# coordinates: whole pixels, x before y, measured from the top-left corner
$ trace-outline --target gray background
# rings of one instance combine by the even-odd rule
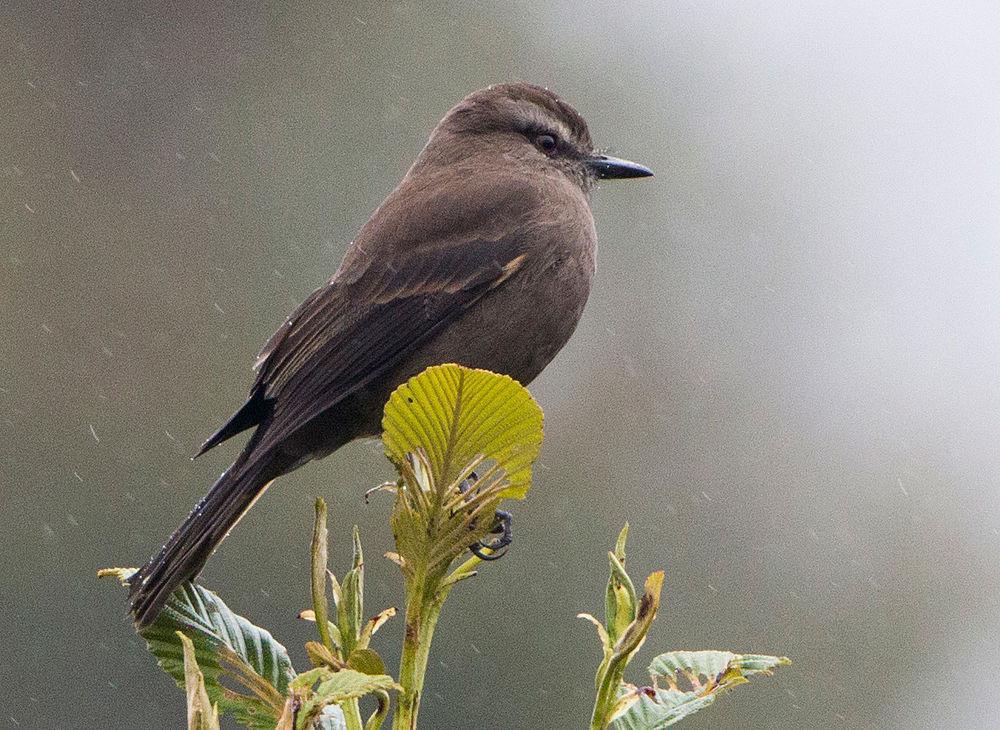
[[[602,247],[595,289],[576,337],[531,389],[546,411],[547,438],[530,499],[515,506],[517,541],[509,556],[454,593],[437,636],[422,717],[428,727],[527,728],[584,726],[599,652],[593,630],[573,614],[601,609],[607,550],[624,520],[632,522],[631,572],[667,569],[665,605],[631,678],[661,649],[710,647],[788,654],[795,666],[738,692],[689,722],[690,727],[985,726],[1000,718],[992,677],[998,649],[998,350],[1000,14],[995,3],[580,3],[530,1],[489,9],[475,3],[250,4],[219,9],[126,3],[6,4],[0,9],[0,544],[0,727],[181,727],[183,697],[155,667],[126,621],[123,592],[93,577],[98,566],[139,564],[167,536],[236,451],[227,446],[192,464],[194,448],[242,401],[257,348],[291,309],[335,268],[351,236],[400,177],[441,115],[468,91],[499,80],[526,79],[552,87],[585,114],[597,143],[654,168],[654,180],[604,185],[593,196]],[[203,581],[287,643],[300,667],[310,628],[292,618],[307,598],[307,548],[313,494],[331,500],[335,568],[343,572],[351,523],[360,523],[368,553],[368,610],[401,603],[396,567],[377,556],[389,548],[388,499],[364,507],[360,493],[391,473],[374,442],[354,445],[279,482],[210,562]],[[393,665],[402,622],[396,619],[377,644]]]

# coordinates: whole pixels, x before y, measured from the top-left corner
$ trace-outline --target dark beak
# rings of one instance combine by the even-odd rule
[[[653,172],[646,166],[626,160],[604,155],[597,155],[586,160],[586,165],[598,179],[621,179],[653,176]]]

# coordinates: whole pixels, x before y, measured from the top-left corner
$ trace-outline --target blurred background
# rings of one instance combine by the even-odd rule
[[[664,608],[630,677],[639,682],[652,655],[676,647],[788,654],[795,665],[726,697],[685,727],[985,727],[1000,723],[1000,704],[990,680],[999,648],[1000,292],[1000,9],[995,3],[547,2],[421,4],[401,2],[281,4],[3,3],[0,12],[0,430],[0,727],[181,727],[185,702],[130,629],[122,589],[94,577],[99,566],[140,564],[158,547],[237,452],[229,444],[192,463],[195,448],[243,401],[255,352],[291,309],[334,270],[354,233],[404,172],[440,116],[469,90],[519,78],[549,86],[582,111],[599,146],[654,168],[653,180],[601,185],[592,198],[601,244],[596,287],[575,338],[531,388],[546,411],[547,439],[528,501],[515,505],[516,543],[508,556],[452,595],[436,638],[421,717],[427,728],[574,728],[589,718],[599,649],[593,629],[574,614],[602,611],[607,552],[625,519],[631,522],[630,569],[637,579],[660,567],[668,573]],[[202,581],[285,643],[300,667],[312,629],[293,618],[308,597],[307,555],[314,494],[330,500],[334,569],[344,572],[351,524],[359,523],[367,550],[367,609],[401,604],[398,570],[379,556],[390,547],[388,498],[364,506],[362,492],[391,474],[378,443],[368,441],[281,479],[209,562]],[[394,667],[402,623],[397,617],[376,645]]]

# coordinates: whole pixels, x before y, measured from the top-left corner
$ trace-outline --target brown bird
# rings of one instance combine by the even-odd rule
[[[256,362],[257,375],[245,404],[203,445],[198,455],[246,429],[257,427],[242,452],[160,550],[131,580],[131,610],[138,627],[152,623],[170,593],[183,581],[197,575],[213,551],[274,479],[355,439],[379,434],[382,410],[393,388],[430,365],[448,362],[505,373],[527,384],[548,364],[574,331],[589,293],[595,262],[596,235],[588,194],[597,179],[652,176],[645,166],[596,153],[585,120],[569,105],[545,88],[523,83],[496,85],[470,94],[446,114],[401,182],[361,229],[330,281],[309,295],[265,345]]]

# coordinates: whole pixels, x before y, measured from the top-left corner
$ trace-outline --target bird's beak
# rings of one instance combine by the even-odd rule
[[[646,166],[626,160],[604,155],[596,155],[586,160],[586,165],[598,179],[620,179],[653,176],[653,172]]]

